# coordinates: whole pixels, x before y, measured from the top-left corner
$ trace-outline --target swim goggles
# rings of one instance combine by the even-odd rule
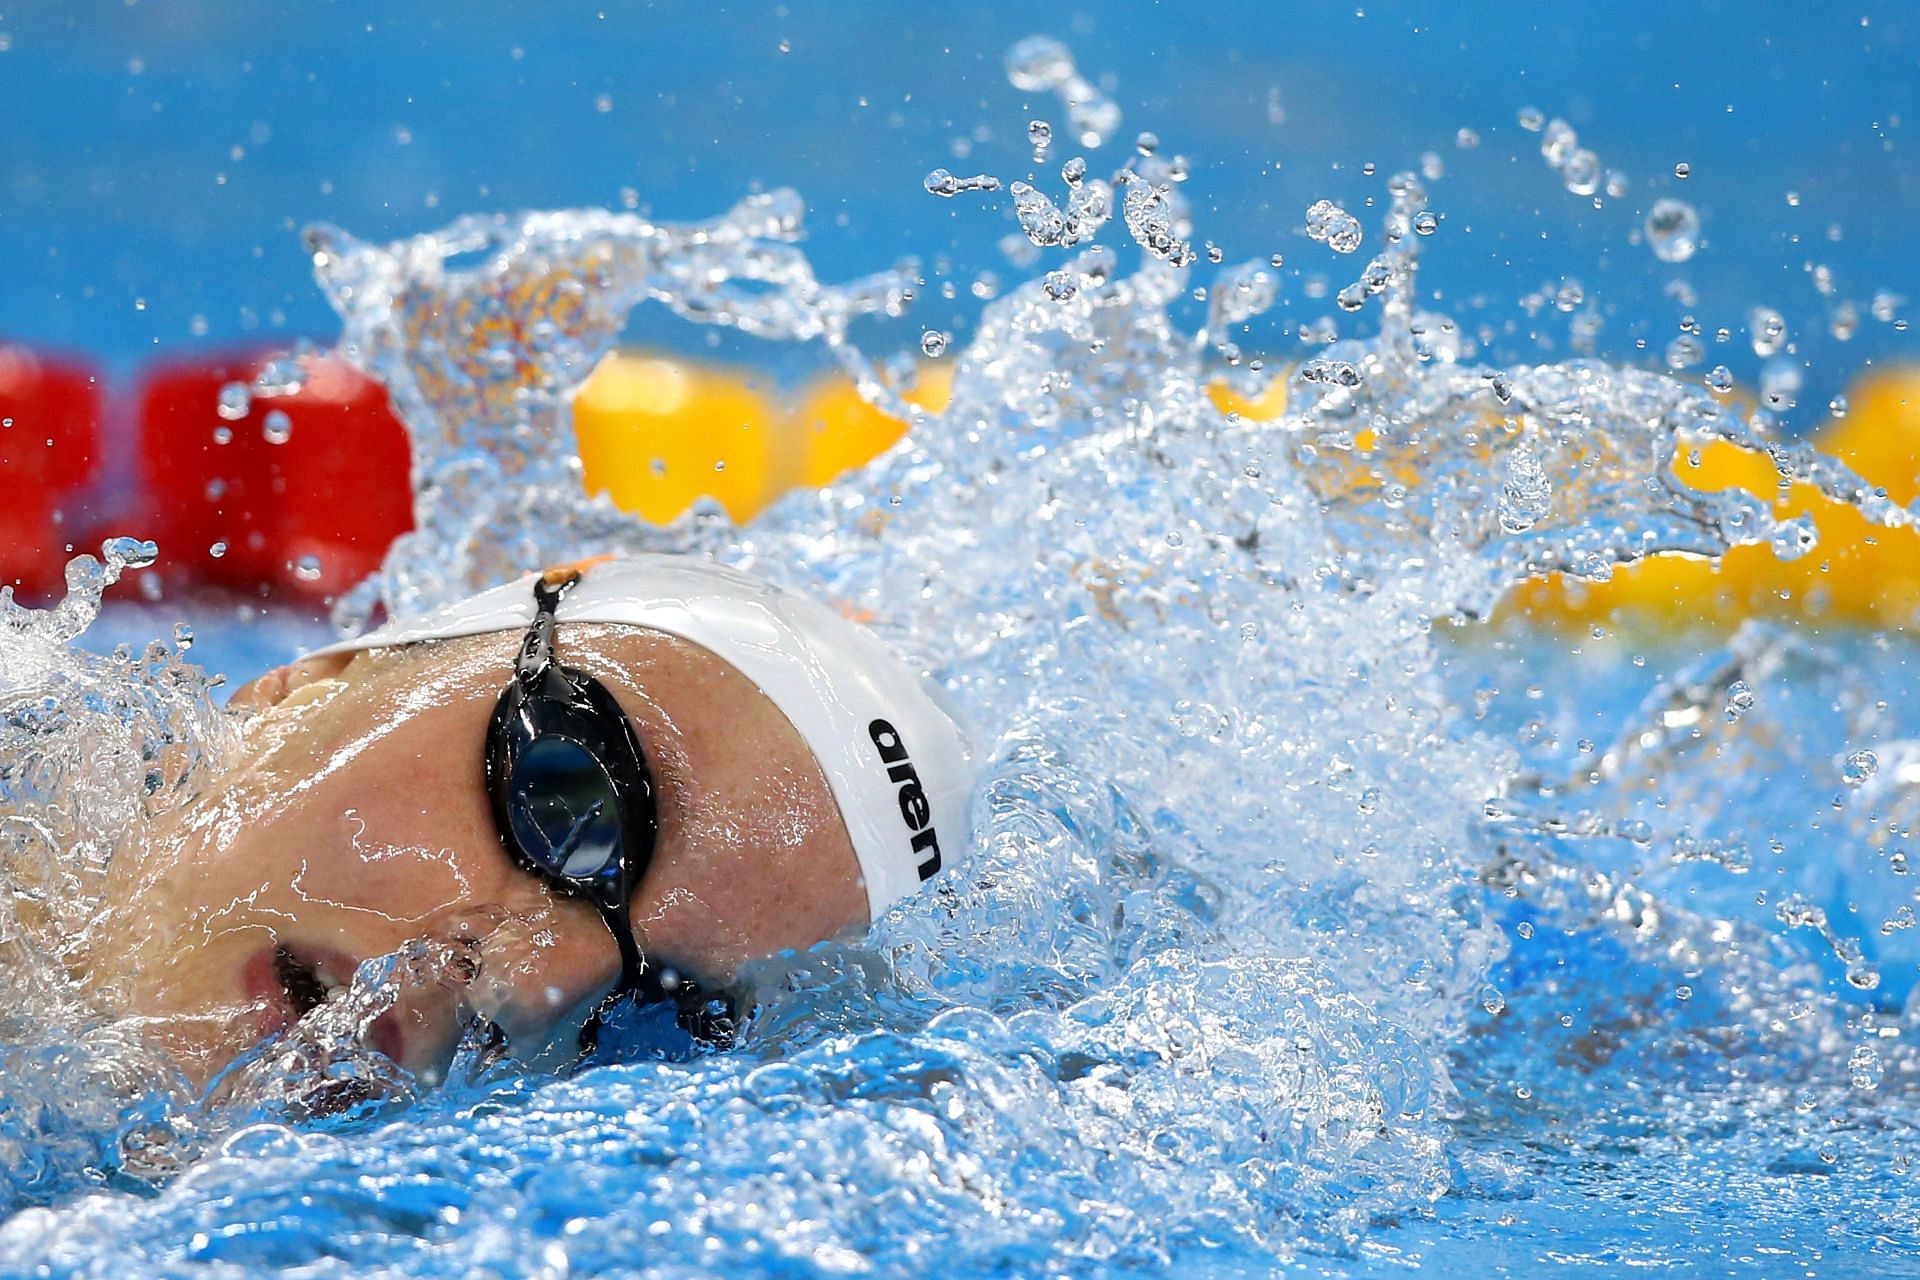
[[[631,922],[629,899],[651,865],[658,829],[653,783],[641,745],[617,700],[599,680],[557,662],[554,651],[555,611],[566,592],[581,578],[577,571],[556,571],[534,581],[536,612],[517,656],[515,672],[493,711],[485,745],[486,787],[501,840],[512,861],[559,892],[585,898],[595,906],[620,949],[619,983],[587,1020],[578,1039],[583,1056],[595,1050],[604,1023],[627,1001],[643,1006],[672,1002],[679,1026],[698,1041],[723,1046],[732,1042],[736,1027],[734,1006],[725,994],[705,992],[686,975],[643,958]]]

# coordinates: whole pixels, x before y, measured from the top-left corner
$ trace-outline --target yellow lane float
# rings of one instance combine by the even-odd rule
[[[1817,547],[1798,560],[1782,561],[1765,545],[1738,546],[1716,563],[1678,555],[1659,556],[1621,569],[1606,583],[1571,582],[1555,576],[1528,582],[1509,596],[1501,613],[1555,625],[1601,622],[1669,628],[1731,625],[1755,616],[1900,628],[1920,625],[1920,532],[1872,526],[1850,507],[1826,499],[1809,485],[1796,482],[1782,491],[1779,472],[1768,457],[1718,441],[1700,450],[1697,465],[1684,455],[1675,463],[1675,475],[1703,492],[1735,488],[1772,500],[1776,518],[1810,515],[1820,535]],[[1896,501],[1911,502],[1920,490],[1920,370],[1872,375],[1854,388],[1848,414],[1814,436],[1815,447],[1841,460]]]

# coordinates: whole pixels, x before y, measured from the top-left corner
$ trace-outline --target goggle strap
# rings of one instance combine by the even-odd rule
[[[534,583],[536,614],[524,639],[516,666],[516,675],[523,685],[532,686],[544,676],[553,664],[553,637],[557,608],[566,591],[579,581],[579,574],[575,572],[563,577],[543,577]]]

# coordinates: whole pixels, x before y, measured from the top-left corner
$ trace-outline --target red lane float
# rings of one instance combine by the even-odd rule
[[[336,356],[300,356],[297,388],[269,395],[250,392],[270,356],[253,354],[162,365],[147,372],[139,399],[139,433],[149,535],[161,545],[162,566],[195,582],[256,594],[280,594],[316,600],[338,594],[378,567],[391,540],[412,527],[409,443],[382,386]]]
[[[0,585],[12,585],[25,597],[36,599],[58,594],[63,582],[63,570],[81,513],[73,507],[76,491],[93,481],[99,463],[103,397],[98,376],[84,364],[15,346],[0,346]]]

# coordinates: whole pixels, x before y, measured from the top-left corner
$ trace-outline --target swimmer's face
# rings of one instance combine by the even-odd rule
[[[249,714],[245,762],[160,820],[141,855],[115,870],[111,926],[91,965],[93,982],[149,1024],[202,1083],[240,1052],[352,978],[358,963],[424,939],[447,962],[440,977],[410,986],[367,1036],[375,1048],[429,1076],[443,1066],[468,1015],[486,1014],[520,1050],[574,1030],[559,1021],[616,981],[617,944],[589,902],[557,893],[508,859],[483,788],[483,739],[521,637],[502,634],[295,664],[238,691],[231,704]],[[746,961],[819,941],[866,920],[866,897],[851,844],[822,771],[798,733],[757,687],[705,650],[655,631],[566,623],[556,633],[559,658],[605,683],[631,719],[654,777],[659,829],[653,859],[632,898],[632,917],[644,954],[707,983],[727,981]]]

